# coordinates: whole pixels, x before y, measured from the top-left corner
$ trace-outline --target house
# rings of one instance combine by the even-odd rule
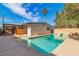
[[[15,34],[20,35],[24,35],[25,34],[24,27],[23,25],[16,25],[16,29]]]
[[[53,29],[53,27],[47,23],[45,22],[30,22],[28,23],[23,24],[19,25],[7,24],[5,26],[5,30],[10,33],[18,35],[22,35],[27,34],[25,35],[30,36],[39,35],[50,34],[54,32]]]
[[[4,30],[5,34],[14,34],[15,32],[15,25],[13,24],[4,24]]]
[[[26,35],[28,36],[41,35],[46,34],[50,34],[54,32],[53,29],[53,27],[47,23],[45,22],[28,22],[30,23],[23,24],[24,28],[24,34],[28,34]]]

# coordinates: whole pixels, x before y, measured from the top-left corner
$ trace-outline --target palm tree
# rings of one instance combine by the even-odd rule
[[[45,18],[44,22],[45,21],[46,23],[46,15],[48,12],[48,11],[45,7],[42,11],[43,14]]]

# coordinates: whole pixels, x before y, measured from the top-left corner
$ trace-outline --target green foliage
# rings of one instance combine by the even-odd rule
[[[56,18],[55,23],[56,23],[55,27],[58,28],[79,28],[79,4],[75,3],[75,4],[70,3],[68,4],[64,4],[64,8],[62,13],[59,13],[57,9],[56,16]]]

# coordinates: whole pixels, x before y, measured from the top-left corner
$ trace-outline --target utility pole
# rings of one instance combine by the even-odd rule
[[[2,20],[3,26],[3,34],[5,37],[5,27],[4,20],[4,16],[2,16]]]

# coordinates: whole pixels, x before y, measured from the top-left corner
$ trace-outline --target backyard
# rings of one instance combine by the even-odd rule
[[[44,55],[36,51],[27,45],[26,46],[22,46],[19,42],[16,41],[14,36],[0,36],[0,56],[44,56]]]

